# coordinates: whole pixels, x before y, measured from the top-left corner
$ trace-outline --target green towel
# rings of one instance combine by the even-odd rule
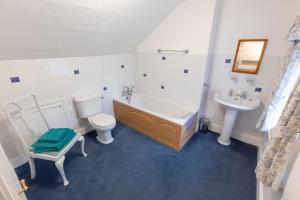
[[[57,152],[61,150],[75,137],[76,133],[71,129],[66,129],[62,132],[64,132],[63,136],[60,140],[60,141],[53,143],[55,142],[46,142],[38,140],[33,144],[30,146],[32,147],[32,151],[36,153],[53,152]]]
[[[38,139],[39,142],[43,142],[56,143],[60,141],[65,135],[67,131],[71,130],[72,129],[64,128],[53,128],[49,130]]]

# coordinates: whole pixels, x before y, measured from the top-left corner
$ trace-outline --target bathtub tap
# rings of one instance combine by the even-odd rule
[[[124,96],[130,105],[131,98],[133,94],[134,90],[134,86],[132,85],[130,86],[125,86],[123,87],[122,96]]]

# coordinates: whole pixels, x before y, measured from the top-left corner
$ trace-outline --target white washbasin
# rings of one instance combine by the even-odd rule
[[[216,92],[214,97],[215,101],[225,106],[226,108],[235,109],[239,111],[247,111],[256,110],[260,105],[260,101],[257,97],[250,95],[245,99],[238,97],[234,96],[230,96],[221,92]]]
[[[224,106],[226,110],[224,120],[222,132],[220,136],[218,138],[218,142],[221,144],[226,145],[230,145],[230,140],[237,116],[239,111],[247,111],[256,110],[260,105],[260,101],[257,97],[250,95],[248,95],[245,99],[240,97],[240,95],[235,95],[231,96],[227,94],[220,92],[216,92],[214,98],[214,100]]]

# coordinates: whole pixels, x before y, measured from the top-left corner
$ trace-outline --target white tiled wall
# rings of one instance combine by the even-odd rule
[[[137,89],[141,92],[160,98],[171,101],[192,109],[196,109],[200,108],[200,112],[202,112],[201,104],[203,88],[203,84],[205,77],[205,68],[207,64],[207,55],[209,51],[212,35],[212,31],[214,23],[214,19],[219,3],[215,0],[186,0],[179,4],[173,11],[137,48],[138,53],[137,58],[137,68],[136,77]],[[190,54],[184,55],[180,53],[158,54],[157,49],[183,50],[188,49]],[[166,56],[165,62],[160,58]],[[184,73],[184,69],[188,69],[188,73]],[[147,77],[142,76],[147,72]],[[164,89],[160,89],[163,84]]]
[[[104,102],[105,112],[112,113],[112,97],[119,96],[123,86],[127,84],[133,84],[134,80],[134,69],[135,55],[129,54],[124,54],[120,55],[115,55],[91,57],[79,57],[55,59],[14,60],[0,61],[0,89],[1,93],[0,98],[0,106],[4,102],[12,99],[18,96],[30,93],[37,94],[38,98],[41,102],[59,98],[66,98],[66,108],[70,123],[73,128],[78,128],[87,124],[84,120],[79,120],[77,116],[72,97],[75,92],[82,89],[93,88],[99,88],[105,97]],[[8,127],[8,123],[1,109],[0,118],[0,140],[10,158],[18,156],[12,141],[13,130]],[[20,83],[10,83],[10,77],[15,76],[20,77]],[[74,75],[74,69],[81,71],[79,75]],[[108,88],[105,92],[102,87]],[[120,67],[124,64],[124,68]]]
[[[207,56],[199,54],[184,54],[180,53],[176,54],[143,53],[138,53],[137,58],[136,79],[137,91],[156,97],[177,103],[186,107],[193,109],[199,108],[201,92],[202,92],[204,70]],[[185,68],[189,73],[184,73]],[[165,60],[161,59],[165,56]],[[160,88],[164,85],[164,89]],[[146,74],[146,77],[143,75]]]

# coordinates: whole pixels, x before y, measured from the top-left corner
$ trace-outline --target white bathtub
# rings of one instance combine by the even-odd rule
[[[187,123],[191,117],[195,115],[198,111],[199,110],[194,110],[186,108],[180,105],[167,101],[152,97],[144,94],[138,93],[134,93],[132,97],[131,96],[130,104],[129,101],[124,97],[120,97],[114,98],[114,100],[127,105],[143,111],[159,117],[175,123],[181,125],[183,125]]]

